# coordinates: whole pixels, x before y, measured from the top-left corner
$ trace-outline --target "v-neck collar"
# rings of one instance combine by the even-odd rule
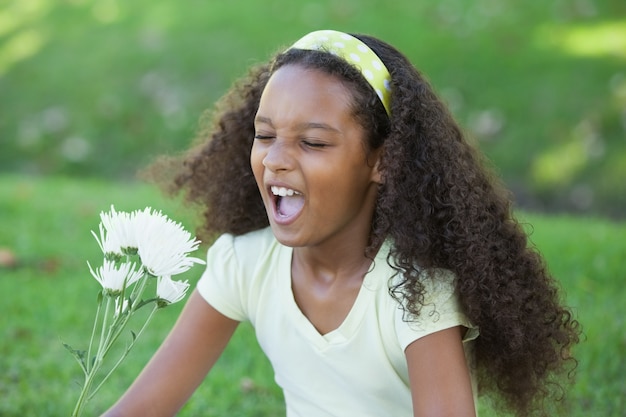
[[[375,290],[381,285],[383,280],[377,275],[378,265],[382,262],[386,262],[386,254],[381,258],[380,253],[387,248],[383,246],[379,251],[369,270],[365,275],[356,298],[347,315],[338,327],[324,334],[320,333],[302,311],[296,302],[292,286],[292,277],[291,272],[287,274],[281,274],[285,282],[280,282],[280,287],[284,292],[282,297],[288,304],[287,312],[293,321],[296,329],[320,350],[335,345],[344,343],[352,338],[358,329],[369,307],[373,307]],[[285,252],[281,259],[280,269],[291,271],[291,266],[293,255],[293,248],[284,247]]]

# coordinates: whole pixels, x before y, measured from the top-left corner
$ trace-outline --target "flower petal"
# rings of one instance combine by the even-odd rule
[[[93,230],[92,231],[101,248],[105,254],[112,254],[120,256],[126,253],[131,253],[137,249],[136,237],[132,222],[132,217],[131,213],[125,212],[117,212],[112,204],[110,212],[101,212],[100,235],[99,241]]]
[[[176,223],[160,212],[153,212],[149,207],[144,210],[134,212],[133,220],[137,241],[138,253],[142,263],[148,272],[154,276],[169,276],[179,274],[188,270],[196,263],[204,264],[203,260],[187,256],[191,252],[196,250],[201,242],[192,237],[190,233],[185,230],[180,223]]]
[[[139,269],[136,269],[135,263],[123,263],[118,266],[114,262],[105,259],[103,265],[94,271],[88,261],[88,265],[91,273],[94,277],[109,294],[119,294],[125,286],[128,288],[143,276],[143,272]]]
[[[164,301],[166,304],[170,304],[175,303],[181,300],[185,297],[187,291],[190,285],[187,281],[176,281],[172,280],[169,276],[162,276],[157,279],[157,296],[160,301]]]

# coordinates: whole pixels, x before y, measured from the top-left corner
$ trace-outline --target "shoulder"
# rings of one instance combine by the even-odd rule
[[[230,259],[239,264],[256,260],[263,256],[266,252],[270,251],[276,247],[278,243],[269,227],[240,235],[224,234],[219,237],[208,250],[208,258],[223,261]]]
[[[233,247],[237,254],[244,254],[248,255],[254,253],[261,253],[272,249],[279,244],[272,232],[270,227],[265,228],[247,233],[246,234],[232,237]]]
[[[478,336],[478,329],[470,322],[461,305],[456,287],[456,276],[451,270],[436,268],[423,269],[416,281],[423,289],[422,298],[413,300],[421,305],[418,315],[409,313],[408,300],[401,294],[407,289],[395,287],[404,279],[399,273],[390,282],[391,292],[399,296],[394,300],[400,304],[395,311],[395,328],[400,344],[404,350],[411,343],[420,338],[439,331],[458,326],[464,327],[469,330],[465,336],[464,341],[472,340]]]
[[[241,235],[224,234],[218,238],[208,250],[206,270],[198,282],[197,288],[206,301],[223,314],[230,318],[240,321],[253,318],[258,305],[258,295],[267,284],[268,278],[274,278],[276,274],[270,272],[280,270],[280,260],[284,258],[281,246],[274,237],[270,229],[266,228]]]
[[[420,282],[424,287],[424,304],[426,305],[447,300],[456,296],[455,284],[456,276],[452,271],[445,269],[427,269],[429,270],[424,270],[420,276]]]

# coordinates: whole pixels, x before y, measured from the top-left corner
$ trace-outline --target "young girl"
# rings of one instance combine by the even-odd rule
[[[203,142],[188,154],[173,186],[204,207],[203,239],[219,237],[209,250],[207,268],[173,330],[143,372],[106,416],[171,416],[177,412],[212,368],[240,321],[249,320],[284,392],[288,416],[474,416],[478,391],[519,416],[546,413],[549,395],[561,396],[559,378],[576,366],[568,351],[578,340],[578,324],[560,303],[556,284],[550,276],[540,255],[529,244],[524,230],[512,216],[509,196],[484,166],[479,152],[465,141],[463,134],[431,87],[403,55],[388,44],[369,36],[321,30],[305,36],[270,62],[255,69],[225,97]]]

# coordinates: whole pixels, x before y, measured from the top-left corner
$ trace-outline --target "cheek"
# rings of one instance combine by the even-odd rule
[[[264,166],[263,165],[264,153],[260,151],[259,147],[253,144],[250,155],[250,164],[257,183],[262,179],[262,174]]]

